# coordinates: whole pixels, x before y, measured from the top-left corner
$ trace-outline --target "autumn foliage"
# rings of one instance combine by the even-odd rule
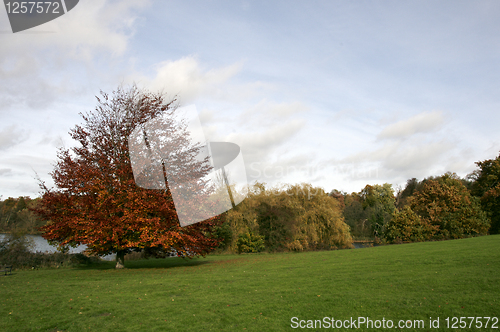
[[[408,198],[408,204],[400,211],[395,212],[391,220],[386,226],[385,235],[386,240],[391,243],[464,238],[469,236],[486,235],[490,225],[490,221],[482,210],[478,198],[474,197],[455,174],[448,173],[438,178],[426,180],[418,191]]]
[[[145,189],[138,187],[135,182],[131,166],[127,139],[135,127],[161,115],[173,116],[176,108],[175,101],[165,102],[163,95],[141,91],[135,86],[127,90],[120,88],[110,96],[103,92],[101,98],[97,97],[98,105],[93,112],[82,114],[83,123],[70,131],[71,137],[78,142],[77,146],[70,149],[59,149],[57,163],[51,175],[56,185],[55,189],[49,189],[41,182],[44,193],[37,214],[50,221],[43,229],[43,238],[64,245],[86,244],[91,253],[99,255],[117,253],[117,267],[123,266],[123,256],[128,252],[146,249],[150,253],[165,253],[174,249],[181,256],[205,255],[218,245],[217,241],[211,234],[212,228],[221,222],[217,217],[182,228],[179,224],[173,201],[169,191]],[[191,154],[183,154],[184,158],[200,171],[204,161],[196,161]],[[189,140],[188,133],[183,127],[177,129],[177,139]]]
[[[232,237],[231,250],[241,252],[251,252],[263,250],[272,251],[300,251],[328,249],[351,248],[352,240],[349,230],[349,226],[345,224],[340,205],[337,199],[330,196],[321,189],[307,184],[285,185],[280,187],[268,188],[263,183],[256,183],[249,191],[248,197],[234,209],[227,212],[225,219],[231,230]]]
[[[38,205],[40,200],[39,198],[33,199],[27,196],[15,198],[10,197],[6,200],[0,201],[0,233],[21,233],[36,234],[38,228],[44,225],[44,222],[33,213],[32,209]]]

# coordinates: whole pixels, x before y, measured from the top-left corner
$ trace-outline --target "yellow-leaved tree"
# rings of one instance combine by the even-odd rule
[[[234,209],[228,211],[225,217],[226,222],[231,227],[232,240],[229,247],[232,251],[242,251],[241,241],[245,243],[245,248],[254,248],[247,242],[254,238],[256,242],[263,240],[265,249],[269,251],[295,251],[346,248],[352,246],[352,240],[349,227],[344,221],[339,201],[329,196],[323,189],[314,187],[309,184],[285,185],[267,189],[263,183],[256,183],[249,191],[248,197]],[[248,251],[257,251],[249,249]]]

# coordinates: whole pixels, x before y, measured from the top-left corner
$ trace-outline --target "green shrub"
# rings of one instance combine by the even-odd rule
[[[233,233],[230,225],[228,222],[224,222],[219,226],[216,227],[213,233],[213,236],[219,240],[219,245],[217,249],[224,251],[228,249],[232,242],[233,237]]]
[[[260,235],[259,235],[252,232],[248,233],[240,234],[237,241],[238,253],[253,253],[262,251],[265,249],[264,244],[264,237]]]

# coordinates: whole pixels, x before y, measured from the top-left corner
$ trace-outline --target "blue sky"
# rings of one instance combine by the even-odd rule
[[[58,146],[72,147],[68,131],[81,121],[78,113],[92,110],[96,105],[95,96],[101,91],[110,92],[121,84],[135,83],[150,90],[166,92],[168,98],[177,95],[182,106],[195,104],[208,140],[234,142],[241,146],[249,182],[262,181],[270,184],[308,182],[328,190],[360,191],[366,184],[389,183],[402,186],[411,177],[421,178],[450,171],[464,176],[475,169],[474,162],[496,157],[500,149],[500,134],[498,130],[500,98],[500,3],[495,1],[128,1],[82,0],[71,12],[49,23],[15,34],[11,32],[4,6],[0,11],[0,193],[4,197],[26,195],[34,197],[39,193],[34,171],[49,184]]]

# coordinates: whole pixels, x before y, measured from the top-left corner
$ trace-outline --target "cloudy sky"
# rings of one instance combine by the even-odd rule
[[[58,19],[23,32],[12,33],[4,6],[0,9],[0,193],[4,197],[26,195],[36,197],[39,193],[35,172],[50,185],[50,172],[56,159],[57,148],[74,146],[67,132],[82,120],[78,113],[93,110],[100,91],[111,92],[119,86],[133,84],[155,91],[165,91],[168,98],[178,97],[181,105],[195,105],[208,140],[234,142],[241,146],[249,182],[284,183],[308,182],[328,190],[359,191],[367,184],[388,183],[401,186],[411,177],[421,178],[450,171],[464,176],[475,169],[474,161],[495,158],[500,150],[500,60],[500,1],[206,1],[82,0],[75,8]]]

